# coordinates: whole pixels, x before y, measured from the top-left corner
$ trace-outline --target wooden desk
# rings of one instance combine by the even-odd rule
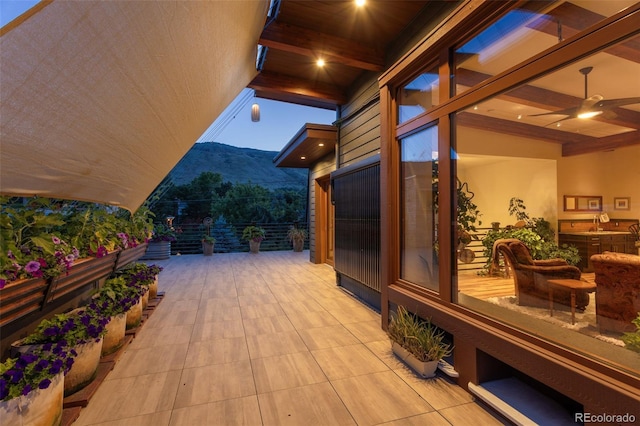
[[[553,316],[553,288],[557,286],[558,287],[566,288],[570,289],[571,295],[571,311],[572,325],[575,324],[576,293],[576,290],[585,290],[588,292],[596,291],[596,283],[571,279],[553,279],[547,281],[549,289],[549,304],[550,316]]]

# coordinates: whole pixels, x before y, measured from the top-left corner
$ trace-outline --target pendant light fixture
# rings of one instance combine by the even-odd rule
[[[254,93],[254,102],[251,108],[251,121],[254,122],[259,122],[260,120],[260,109],[259,105],[255,99],[255,90]]]

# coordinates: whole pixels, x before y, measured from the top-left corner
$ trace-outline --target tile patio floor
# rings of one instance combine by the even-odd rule
[[[331,267],[309,263],[309,252],[279,252],[216,254],[212,257],[196,256],[174,256],[169,260],[151,262],[166,267],[160,275],[159,286],[165,297],[117,363],[74,425],[133,425],[137,426],[218,425],[493,425],[503,424],[477,403],[471,395],[441,375],[431,380],[420,380],[392,355],[387,337],[380,327],[380,316],[339,289],[335,283],[335,273]]]

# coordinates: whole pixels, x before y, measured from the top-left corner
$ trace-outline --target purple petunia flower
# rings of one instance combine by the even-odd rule
[[[31,393],[32,388],[30,384],[26,384],[23,389],[22,391],[22,395],[25,396],[29,394],[30,391]]]
[[[10,369],[12,370],[8,370],[5,374],[8,378],[10,383],[18,383],[23,377],[23,372],[20,370]]]
[[[0,278],[0,289],[4,288],[5,286],[7,281],[3,278]]]
[[[40,269],[41,264],[37,261],[32,261],[34,260],[30,261],[25,265],[25,271],[32,274]]]
[[[41,389],[47,389],[51,383],[51,380],[47,378],[48,379],[44,379],[38,384],[38,388]]]

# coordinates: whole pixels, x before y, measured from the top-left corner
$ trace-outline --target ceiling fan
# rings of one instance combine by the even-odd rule
[[[631,104],[640,103],[640,97],[621,98],[615,99],[605,100],[603,96],[598,94],[588,97],[588,75],[593,69],[593,67],[585,67],[578,70],[584,77],[584,99],[577,106],[565,109],[545,113],[530,115],[533,116],[558,115],[566,115],[566,117],[549,124],[549,125],[558,123],[562,121],[575,118],[586,119],[601,115],[608,119],[612,119],[617,116],[612,109]]]

